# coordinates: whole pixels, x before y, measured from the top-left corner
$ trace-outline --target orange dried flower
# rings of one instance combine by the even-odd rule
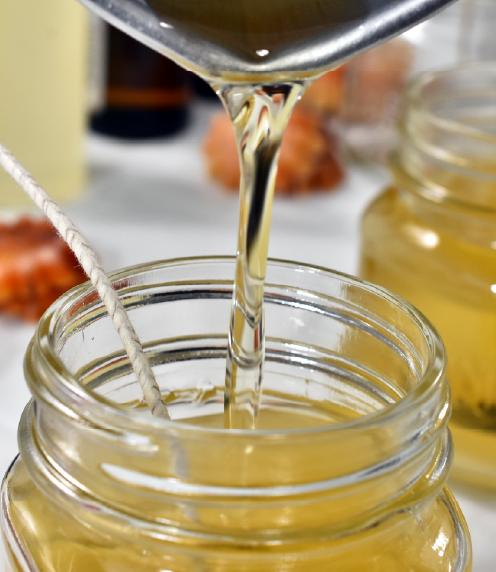
[[[325,74],[310,85],[302,100],[302,105],[317,112],[329,115],[336,114],[342,106],[345,93],[346,71],[345,65],[340,67]]]
[[[38,319],[53,301],[70,288],[85,280],[85,275],[71,251],[48,221],[22,218],[15,223],[0,223],[0,312],[26,320],[32,321]]]

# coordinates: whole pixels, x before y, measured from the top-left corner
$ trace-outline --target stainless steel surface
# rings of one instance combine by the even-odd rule
[[[248,61],[228,51],[221,46],[180,32],[156,16],[145,0],[80,0],[89,8],[113,24],[150,47],[172,58],[185,67],[214,79],[231,75],[256,76],[261,83],[264,76],[286,79],[311,70],[323,71],[359,52],[391,37],[422,21],[454,0],[322,0],[323,5],[327,2],[355,2],[353,19],[321,32],[322,36],[311,49],[297,50],[283,50],[266,58]]]

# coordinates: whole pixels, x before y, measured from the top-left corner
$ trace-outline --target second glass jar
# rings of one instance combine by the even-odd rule
[[[457,477],[467,482],[485,487],[496,487],[496,119],[494,111],[496,96],[496,65],[480,64],[422,76],[410,87],[400,127],[400,143],[392,162],[393,184],[372,203],[363,219],[361,274],[366,279],[385,286],[411,301],[431,319],[445,341],[448,352],[448,378],[451,384],[454,408],[452,426],[456,449],[455,464]]]

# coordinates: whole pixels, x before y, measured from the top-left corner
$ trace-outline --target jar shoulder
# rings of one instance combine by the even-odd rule
[[[185,572],[197,569],[200,561],[205,572],[230,571],[253,572],[265,570],[278,570],[282,559],[288,561],[285,572],[317,572],[331,564],[342,572],[358,572],[366,569],[370,572],[395,572],[400,569],[415,572],[445,572],[453,570],[466,572],[470,570],[468,532],[456,502],[448,491],[443,491],[435,501],[412,515],[398,515],[362,532],[326,542],[316,539],[292,552],[281,553],[280,549],[255,548],[226,550],[226,546],[210,547],[189,545],[182,547],[164,542],[141,543],[135,536],[127,542],[98,530],[79,524],[77,512],[84,514],[85,507],[77,506],[73,515],[62,511],[34,485],[22,461],[18,460],[12,467],[3,485],[3,514],[9,516],[1,523],[12,559],[12,570],[26,570],[37,569],[44,572],[86,571],[99,572],[158,572],[165,568],[174,572]],[[22,561],[22,556],[36,568],[28,568]]]

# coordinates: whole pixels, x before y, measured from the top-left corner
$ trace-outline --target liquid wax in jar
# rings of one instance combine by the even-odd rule
[[[14,467],[15,479],[9,489],[12,520],[21,536],[29,539],[28,548],[40,570],[82,572],[149,572],[202,570],[202,572],[259,572],[263,570],[276,570],[283,559],[286,563],[284,572],[320,572],[331,567],[342,572],[396,572],[403,570],[414,572],[446,572],[456,560],[457,551],[449,495],[443,492],[438,499],[416,512],[398,514],[375,526],[356,532],[348,539],[345,534],[327,543],[320,538],[305,537],[294,553],[287,553],[275,550],[269,564],[260,564],[261,560],[270,557],[270,548],[253,545],[241,560],[236,555],[237,548],[205,551],[202,543],[189,542],[188,548],[193,552],[168,550],[167,545],[149,545],[144,556],[143,546],[134,542],[123,543],[121,538],[77,523],[78,514],[61,511],[34,487],[24,465],[18,462]],[[260,429],[315,428],[334,422],[343,422],[355,418],[360,414],[345,407],[330,406],[326,409],[315,410],[310,402],[302,402],[262,409],[259,416]],[[222,428],[224,415],[220,414],[182,420],[203,427]],[[292,510],[298,510],[299,518],[311,523],[314,516],[315,508],[292,507],[290,503],[284,510],[285,518],[292,518]],[[247,510],[243,515],[245,527],[258,529],[261,524],[257,519],[267,517]],[[260,464],[260,481],[264,482],[270,458]],[[225,476],[240,469],[227,464],[223,469]],[[311,464],[304,468],[309,480],[314,469]],[[86,507],[75,505],[84,521]],[[339,505],[345,520],[347,501]],[[307,452],[312,457],[312,442],[310,437]],[[368,496],[372,489],[366,488],[363,494]],[[205,483],[209,481],[209,474],[204,474]],[[295,462],[288,456],[288,466]]]
[[[465,234],[444,225],[441,218],[426,223],[401,199],[402,195],[398,189],[392,187],[377,200],[364,218],[361,275],[364,279],[381,285],[406,298],[423,312],[438,330],[446,346],[449,357],[447,374],[450,383],[453,408],[451,427],[455,442],[454,474],[466,481],[495,489],[494,476],[496,472],[496,374],[493,359],[496,336],[495,296],[493,290],[495,262],[494,251],[486,246],[487,222],[483,211],[470,215],[481,219],[473,225],[479,232],[478,240],[469,239]],[[469,190],[462,188],[452,181],[446,181],[446,188],[465,193]],[[487,188],[488,197],[496,190]]]

